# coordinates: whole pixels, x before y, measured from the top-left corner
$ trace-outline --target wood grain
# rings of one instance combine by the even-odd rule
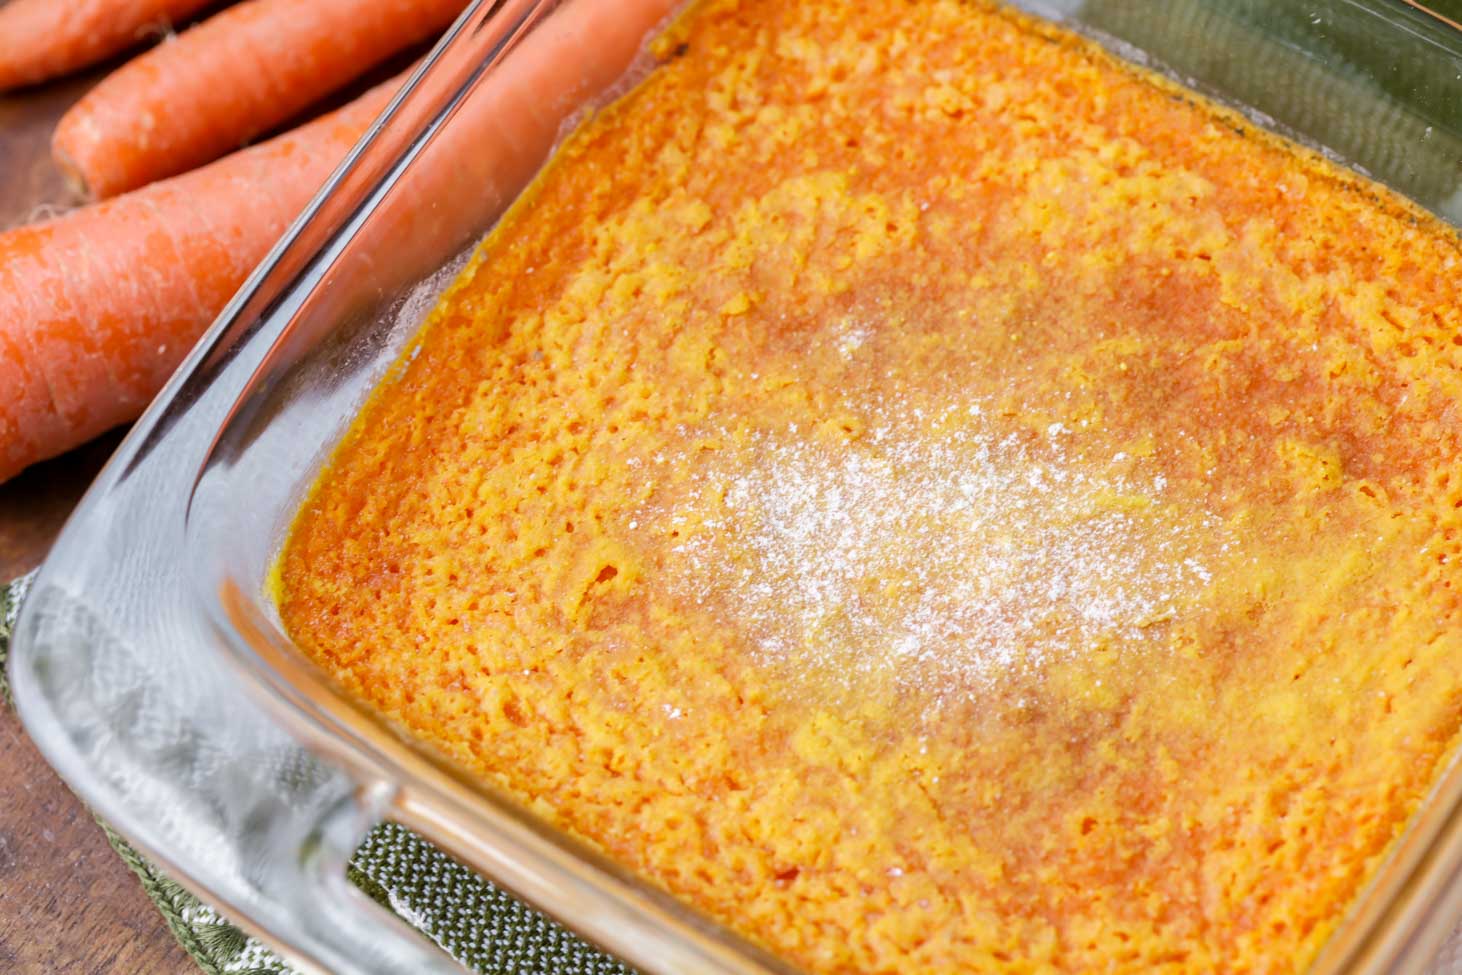
[[[13,714],[0,705],[0,971],[10,975],[182,975],[199,971],[178,945],[130,871],[108,846],[104,835],[81,804],[40,757]],[[16,96],[0,97],[0,228],[11,226],[50,209],[75,204],[59,172],[49,163],[48,142],[53,121],[94,82],[92,76]],[[64,520],[119,438],[115,433],[66,456],[37,466],[0,488],[0,579],[11,579],[38,564]]]
[[[124,975],[128,973],[190,973],[198,970],[175,941],[128,867],[114,854],[96,823],[45,763],[10,711],[0,711],[0,908],[0,971],[16,975]]]

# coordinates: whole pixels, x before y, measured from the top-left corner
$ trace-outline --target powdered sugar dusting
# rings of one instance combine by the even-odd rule
[[[1212,575],[1200,557],[1201,541],[1216,530],[1213,517],[1167,501],[1165,479],[1133,458],[1116,454],[1099,463],[1073,457],[1066,443],[1074,434],[1060,422],[1035,435],[997,433],[977,404],[937,418],[886,410],[864,436],[850,444],[829,444],[795,428],[753,435],[748,449],[711,460],[699,487],[663,512],[678,539],[665,566],[671,588],[688,601],[724,608],[731,623],[749,638],[759,661],[852,676],[876,674],[937,691],[971,687],[1008,673],[1037,673],[1045,664],[1100,645],[1119,646],[1149,640]]]

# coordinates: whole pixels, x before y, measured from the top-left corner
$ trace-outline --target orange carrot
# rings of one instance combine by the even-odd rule
[[[395,86],[390,82],[332,117],[197,170],[35,227],[0,235],[0,459],[0,480],[136,415],[165,378]],[[463,235],[478,231],[527,180],[583,97],[609,85],[632,63],[642,37],[680,0],[571,0],[563,5],[461,106],[460,115],[427,149],[372,222],[361,257],[375,276],[391,270],[412,277],[459,246]],[[399,269],[374,264],[387,245]]]
[[[0,233],[0,483],[34,462],[60,453],[138,415],[214,317],[395,92],[399,79],[376,87],[342,109],[288,133],[187,174],[102,203],[84,207],[49,222]]]
[[[584,106],[617,89],[642,52],[645,39],[685,0],[565,0],[528,34],[462,103],[452,121],[427,146],[362,229],[356,253],[375,282],[391,289],[416,280],[438,267],[492,224],[546,161],[566,122]],[[469,46],[449,49],[437,70],[424,75],[418,96],[446,98],[461,70],[477,67],[477,56]],[[373,256],[389,249],[392,259],[388,268],[373,260]]]
[[[210,5],[217,0],[12,0],[0,6],[0,91],[51,79],[91,65],[123,50]]]
[[[467,4],[461,0],[246,0],[136,58],[99,84],[63,117],[52,139],[53,156],[64,171],[96,197],[108,197],[193,168],[218,157],[292,117],[386,57],[443,29]]]

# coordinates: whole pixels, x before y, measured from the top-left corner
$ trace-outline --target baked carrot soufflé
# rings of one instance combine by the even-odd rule
[[[272,585],[287,632],[353,695],[641,876],[809,973],[1301,971],[1311,963],[1453,755],[1462,713],[1462,636],[1453,570],[1462,554],[1462,309],[1456,235],[1397,197],[1061,30],[976,0],[712,0],[693,6],[650,45],[655,67],[628,93],[581,123],[441,301],[324,468],[284,543]]]

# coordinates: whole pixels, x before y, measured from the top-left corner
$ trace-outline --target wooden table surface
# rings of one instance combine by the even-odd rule
[[[180,975],[199,971],[173,938],[131,872],[114,853],[91,816],[42,760],[12,713],[0,705],[0,971],[12,975],[154,975]],[[48,163],[47,143],[53,122],[92,82],[85,78],[17,96],[0,96],[0,229],[22,222],[49,206],[70,203],[60,174]],[[0,579],[10,579],[35,566],[97,469],[117,444],[116,434],[71,454],[37,467],[0,488]]]

